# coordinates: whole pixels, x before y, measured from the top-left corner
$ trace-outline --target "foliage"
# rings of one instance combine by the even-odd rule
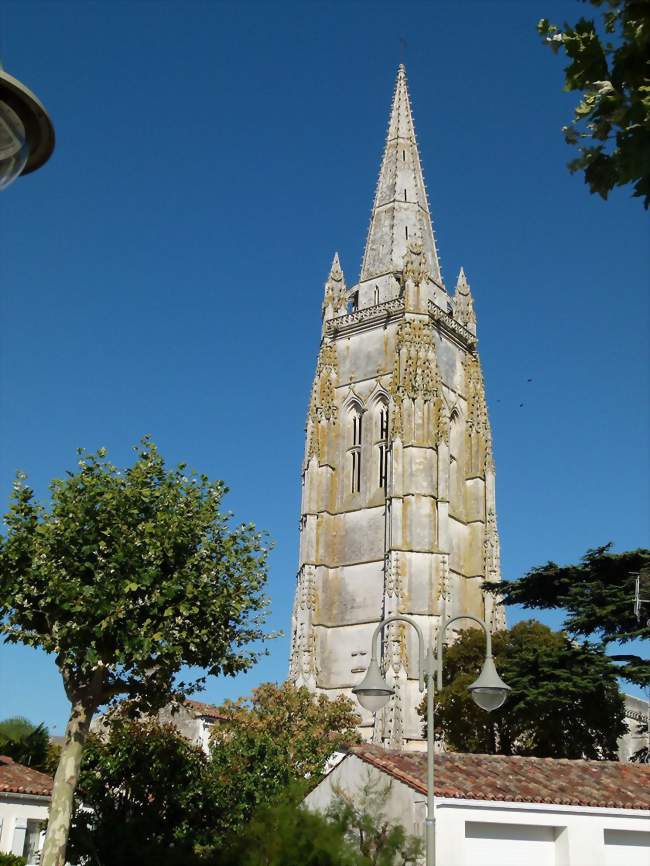
[[[261,806],[254,814],[251,821],[232,837],[230,845],[207,862],[220,866],[320,866],[367,866],[358,849],[346,839],[345,828],[333,822],[323,815],[309,811],[297,803],[297,798],[283,798],[269,806]]]
[[[49,738],[47,729],[43,724],[35,725],[23,717],[13,717],[0,721],[0,753],[9,756],[16,762],[44,772],[48,772],[49,744]]]
[[[130,861],[134,851],[138,851],[138,862],[144,866],[170,866],[174,863],[192,864],[195,843],[211,841],[210,830],[216,805],[211,798],[212,790],[206,754],[169,725],[162,725],[153,720],[134,720],[114,712],[104,730],[105,736],[90,735],[84,753],[68,850],[70,861],[105,866],[119,866]]]
[[[640,574],[650,584],[650,550],[642,549],[620,553],[610,553],[611,543],[601,547],[589,550],[578,564],[560,566],[552,561],[532,569],[518,580],[504,581],[497,586],[484,583],[484,589],[497,592],[505,605],[519,604],[529,609],[562,609],[567,613],[563,626],[572,636],[596,638],[606,645],[613,642],[626,642],[637,639],[650,640],[649,611],[647,605],[640,620],[635,616],[634,605],[635,574]],[[650,661],[629,661],[619,669],[619,675],[642,686],[650,686]]]
[[[10,853],[4,853],[0,852],[0,866],[25,866],[26,860],[24,857],[15,855]]]
[[[225,833],[236,830],[248,821],[256,809],[296,783],[315,785],[321,778],[327,760],[333,753],[358,739],[355,727],[359,720],[351,702],[344,696],[332,701],[322,695],[315,697],[305,688],[286,683],[279,685],[267,683],[254,690],[250,699],[226,702],[221,709],[225,719],[214,729],[211,766],[223,813],[223,829]]]
[[[300,803],[303,793],[302,786],[292,786],[270,805],[258,807],[249,823],[233,836],[229,846],[218,853],[215,866],[301,866],[407,866],[416,862],[423,849],[421,840],[407,835],[403,827],[389,820],[383,812],[390,789],[390,783],[379,788],[378,784],[369,780],[354,797],[341,790],[325,815],[308,811]]]
[[[225,484],[186,470],[184,463],[169,471],[155,445],[146,437],[136,449],[136,462],[123,473],[107,461],[105,448],[92,455],[80,450],[79,470],[51,483],[51,503],[47,506],[38,503],[22,475],[17,478],[6,522],[9,531],[0,544],[0,633],[7,641],[37,647],[54,654],[72,709],[54,787],[42,866],[62,866],[74,787],[90,720],[98,707],[120,694],[140,699],[143,707],[155,708],[179,693],[188,693],[200,683],[176,683],[181,666],[194,665],[211,674],[234,675],[251,667],[259,653],[249,647],[266,636],[262,629],[267,550],[252,524],[233,527],[229,515],[220,512]]]
[[[421,839],[407,834],[404,828],[387,817],[384,810],[389,795],[392,781],[380,787],[379,781],[368,778],[362,788],[353,796],[341,789],[336,790],[337,798],[328,811],[328,817],[338,829],[342,831],[347,839],[356,844],[364,858],[363,862],[373,866],[386,866],[414,864],[423,853],[423,843]]]
[[[450,749],[464,752],[562,758],[617,759],[617,739],[625,732],[624,703],[617,685],[617,670],[597,646],[574,642],[563,632],[555,632],[533,619],[493,634],[493,653],[499,674],[512,689],[503,707],[489,714],[476,706],[467,690],[481,668],[485,650],[483,633],[476,629],[464,630],[456,642],[446,649],[443,688],[436,696],[435,733]],[[424,715],[424,703],[419,712]]]
[[[650,76],[649,72],[650,42],[650,4],[645,0],[590,0],[592,5],[603,9],[601,24],[583,17],[573,26],[565,23],[561,29],[544,18],[538,23],[538,30],[546,44],[556,53],[562,48],[569,62],[565,69],[565,91],[582,91],[582,98],[575,110],[573,121],[563,129],[566,142],[577,147],[580,155],[569,163],[571,172],[582,171],[591,191],[605,198],[614,187],[634,183],[634,196],[643,197],[646,209],[650,203]]]

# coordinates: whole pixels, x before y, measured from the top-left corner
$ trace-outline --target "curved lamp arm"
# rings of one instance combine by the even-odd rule
[[[436,653],[436,668],[437,688],[440,692],[442,688],[442,664],[443,642],[444,633],[451,624],[459,620],[470,620],[478,624],[483,629],[486,639],[486,658],[492,658],[491,634],[484,621],[476,617],[469,615],[458,615],[446,621],[438,631]]]
[[[421,628],[412,618],[402,615],[395,615],[387,618],[378,624],[373,633],[371,645],[371,661],[377,661],[378,651],[378,640],[384,627],[392,622],[400,621],[405,622],[413,627],[417,633],[418,641],[419,663],[419,689],[422,693],[425,689],[424,668],[424,660],[425,656],[424,645],[424,637]]]

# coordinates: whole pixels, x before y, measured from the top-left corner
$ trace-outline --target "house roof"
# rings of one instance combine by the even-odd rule
[[[50,776],[13,761],[10,757],[0,755],[0,793],[13,793],[30,794],[44,796],[51,796],[53,780]]]
[[[195,716],[203,716],[207,718],[218,720],[226,720],[227,716],[222,712],[220,708],[214,705],[194,700],[187,699],[184,703],[194,712]]]
[[[545,803],[583,806],[634,809],[650,809],[650,766],[632,763],[452,753],[435,755],[435,794],[439,797],[482,800]],[[362,760],[422,793],[426,793],[426,753],[386,750],[381,747],[366,744],[352,747],[349,751]]]

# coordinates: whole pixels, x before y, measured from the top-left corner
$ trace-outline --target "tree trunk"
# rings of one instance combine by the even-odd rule
[[[65,866],[67,845],[73,809],[74,792],[78,781],[82,754],[89,730],[90,723],[95,709],[80,701],[75,701],[72,706],[71,714],[66,728],[65,739],[55,776],[46,835],[42,855],[41,866]]]

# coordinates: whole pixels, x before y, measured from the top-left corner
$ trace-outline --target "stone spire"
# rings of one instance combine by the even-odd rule
[[[380,172],[361,271],[360,281],[373,279],[388,273],[401,272],[409,242],[419,242],[423,248],[428,274],[441,283],[440,269],[413,122],[404,66],[400,65],[398,71],[382,164]]]
[[[455,294],[453,300],[454,315],[457,321],[476,334],[476,318],[473,305],[473,301],[470,286],[467,280],[463,267],[461,267],[457,282]]]
[[[347,291],[343,272],[340,265],[338,251],[334,256],[328,278],[325,284],[322,308],[323,330],[327,321],[337,316],[344,315],[347,311]]]

